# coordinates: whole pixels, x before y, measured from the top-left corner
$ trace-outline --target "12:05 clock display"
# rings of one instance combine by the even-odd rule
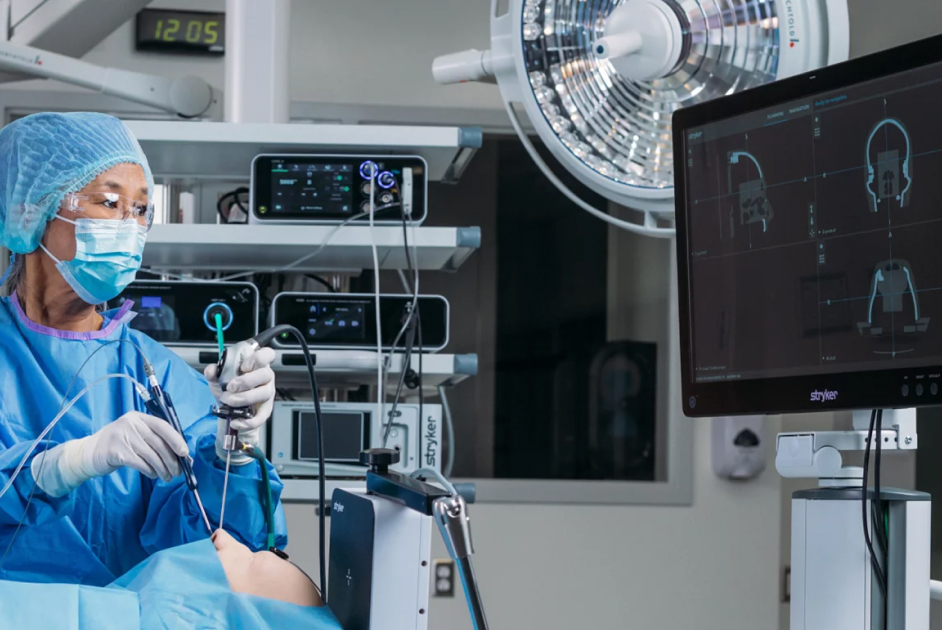
[[[220,55],[225,51],[225,13],[146,9],[137,14],[136,47],[140,51],[207,54]]]

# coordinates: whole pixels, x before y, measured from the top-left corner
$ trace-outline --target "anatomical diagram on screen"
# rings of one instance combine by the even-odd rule
[[[701,381],[852,371],[925,364],[932,357],[942,361],[942,326],[931,324],[942,312],[942,129],[938,122],[938,103],[942,101],[942,81],[936,68],[922,80],[914,72],[711,124],[686,143],[685,171],[692,322],[694,379]]]

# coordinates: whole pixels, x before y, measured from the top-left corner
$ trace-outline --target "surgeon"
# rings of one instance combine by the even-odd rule
[[[0,498],[0,580],[107,585],[156,551],[210,537],[204,520],[181,474],[178,455],[191,455],[202,499],[213,527],[218,525],[224,476],[222,437],[226,429],[209,412],[216,402],[255,409],[253,418],[233,423],[243,442],[257,443],[259,430],[271,413],[275,389],[271,349],[260,350],[243,363],[243,373],[222,392],[210,368],[201,376],[163,346],[129,327],[131,302],[115,310],[101,310],[102,304],[116,297],[134,279],[153,217],[153,182],[146,158],[129,129],[115,117],[93,113],[41,113],[18,120],[0,130],[0,243],[15,255],[0,303],[0,487],[8,482],[37,437],[70,398],[92,385],[27,459],[8,492]],[[225,528],[238,540],[254,550],[266,548],[266,523],[260,500],[260,473],[254,460],[234,458],[228,486]],[[143,356],[153,364],[161,385],[172,397],[186,435],[182,438],[163,420],[146,414],[142,399],[127,378],[101,378],[119,373],[146,385]],[[287,544],[283,512],[279,502],[275,522],[277,548]],[[273,501],[279,501],[282,485],[271,469]]]

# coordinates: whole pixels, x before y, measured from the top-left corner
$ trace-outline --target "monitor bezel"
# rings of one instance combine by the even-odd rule
[[[917,368],[893,369],[695,383],[692,378],[692,347],[690,290],[685,171],[675,159],[675,221],[677,238],[678,304],[680,333],[682,408],[688,417],[707,417],[733,415],[795,413],[856,409],[917,407],[942,404],[942,395],[929,395],[932,384],[942,391],[942,365]],[[780,104],[886,77],[942,62],[942,34],[737,93],[676,111],[672,117],[673,156],[685,155],[686,131],[725,119],[776,106]]]

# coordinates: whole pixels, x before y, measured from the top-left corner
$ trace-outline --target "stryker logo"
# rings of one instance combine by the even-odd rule
[[[433,416],[428,416],[427,421],[425,437],[425,464],[429,467],[435,467],[437,460],[437,441],[436,437],[437,421]]]
[[[811,402],[820,402],[835,401],[838,396],[838,392],[829,390],[819,391],[815,391],[811,392],[810,399]]]
[[[334,502],[332,508],[333,512],[338,513],[343,513],[344,509],[344,506],[338,502]]]
[[[800,41],[797,37],[795,26],[796,24],[795,12],[793,4],[794,0],[785,0],[786,16],[788,34],[790,39],[790,47],[794,48],[796,44]]]

